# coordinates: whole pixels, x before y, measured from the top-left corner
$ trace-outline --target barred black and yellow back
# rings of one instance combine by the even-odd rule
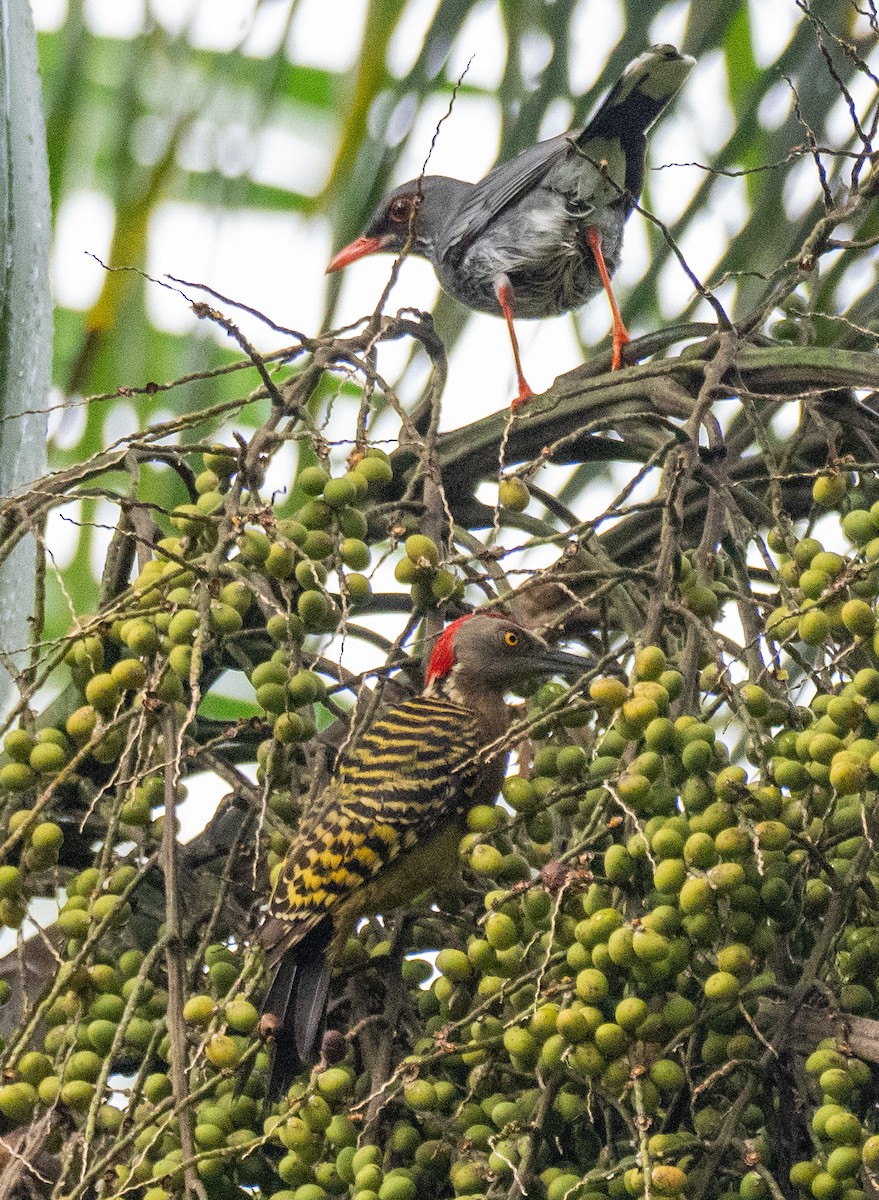
[[[319,1029],[333,958],[363,913],[389,911],[409,901],[440,877],[457,856],[448,854],[449,835],[457,842],[457,820],[481,796],[495,797],[502,778],[503,762],[480,762],[484,737],[471,711],[443,699],[421,696],[394,707],[365,732],[302,823],[279,874],[260,935],[270,964],[279,966],[264,1008],[280,1019],[292,1008],[293,1028],[287,1031],[287,1054],[275,1053],[271,1093],[280,1094],[292,1073],[310,1054]],[[298,947],[323,965],[305,984],[300,962],[287,956]],[[437,831],[444,851],[434,862],[433,845]]]
[[[331,780],[302,820],[278,877],[259,936],[274,974],[263,1008],[262,1033],[274,1040],[270,1095],[279,1096],[312,1053],[324,1013],[332,962],[362,915],[387,912],[409,901],[458,865],[457,842],[468,807],[493,800],[501,785],[508,756],[495,745],[510,723],[502,691],[518,678],[581,660],[549,650],[542,641],[512,623],[486,616],[459,619],[442,634],[431,660],[425,693],[385,711],[348,751]]]
[[[474,803],[476,792],[491,791],[500,768],[479,762],[484,739],[472,712],[447,701],[421,695],[391,709],[364,733],[301,824],[278,878],[269,906],[271,921],[264,925],[261,937],[271,960],[291,946],[323,915],[332,911],[337,926],[344,915],[339,909],[360,906],[359,890],[371,885],[376,874],[383,873],[382,887],[389,883],[384,868],[432,832],[435,826]],[[383,897],[374,886],[369,900],[380,903]]]

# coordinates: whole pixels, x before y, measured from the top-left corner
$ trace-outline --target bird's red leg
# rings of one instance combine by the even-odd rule
[[[507,324],[512,346],[518,381],[519,390],[517,395],[511,403],[511,409],[514,410],[531,398],[534,394],[527,382],[522,371],[518,342],[513,323],[513,311],[514,291],[509,278],[505,275],[500,275],[496,281],[495,286],[495,293],[503,315]]]
[[[631,340],[625,326],[612,289],[611,281],[601,248],[601,236],[596,226],[590,226],[587,230],[587,239],[594,256],[599,273],[611,307],[613,322],[612,345],[613,343],[612,370],[618,370],[622,365],[622,349]]]

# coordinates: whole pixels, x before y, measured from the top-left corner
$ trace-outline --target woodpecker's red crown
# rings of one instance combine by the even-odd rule
[[[429,662],[426,679],[427,684],[436,678],[442,678],[448,675],[457,661],[455,652],[454,643],[457,632],[464,623],[473,619],[478,614],[467,614],[450,623],[443,631],[437,640]],[[485,613],[480,616],[503,619],[501,613]]]

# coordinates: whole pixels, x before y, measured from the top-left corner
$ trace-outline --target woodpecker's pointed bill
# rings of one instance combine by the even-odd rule
[[[532,394],[523,372],[513,318],[544,318],[577,309],[603,288],[608,296],[613,320],[612,370],[621,367],[628,336],[610,281],[619,263],[624,225],[642,191],[647,131],[686,79],[695,61],[666,44],[651,47],[627,66],[585,127],[533,145],[494,169],[476,185],[446,176],[425,176],[398,186],[378,207],[365,233],[334,256],[327,270],[336,271],[371,253],[408,251],[431,261],[442,289],[468,307],[505,318],[511,338],[519,388],[513,407],[523,404]]]
[[[518,683],[533,676],[585,671],[592,660],[554,649],[505,615],[477,613],[454,620],[438,637],[429,662],[423,693],[386,710],[347,750],[325,789],[306,810],[282,865],[258,936],[273,974],[263,1007],[260,1031],[273,1047],[269,1096],[279,1098],[304,1064],[311,1063],[323,1023],[332,967],[360,918],[398,908],[449,874],[458,864],[458,846],[468,808],[494,802],[503,782],[508,754],[504,741],[511,719],[503,694]]]
[[[565,676],[576,676],[582,674],[594,665],[594,661],[590,658],[549,647],[543,656],[541,667],[537,668],[542,674],[552,671]]]

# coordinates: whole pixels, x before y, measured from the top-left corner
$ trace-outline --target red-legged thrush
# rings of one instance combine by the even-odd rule
[[[443,290],[470,308],[505,317],[512,342],[519,387],[514,409],[533,395],[522,371],[513,317],[542,318],[577,309],[604,286],[613,314],[613,370],[621,366],[623,346],[630,341],[609,281],[619,262],[624,224],[641,192],[645,167],[645,133],[682,84],[695,61],[669,45],[655,45],[632,61],[584,128],[540,142],[499,165],[477,184],[443,176],[424,176],[399,186],[382,202],[364,234],[340,251],[326,268],[330,273],[374,252],[414,253],[431,261]]]

